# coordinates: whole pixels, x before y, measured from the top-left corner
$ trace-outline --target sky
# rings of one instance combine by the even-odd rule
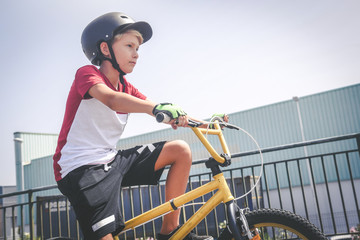
[[[191,116],[200,119],[205,119],[218,112],[232,113],[292,99],[293,96],[304,96],[360,83],[360,0],[256,0],[185,0],[181,1],[165,0],[75,0],[1,0],[0,5],[0,44],[1,48],[0,67],[1,78],[0,99],[1,114],[0,125],[0,186],[15,185],[15,161],[13,132],[58,133],[61,127],[67,95],[77,69],[89,63],[82,51],[80,40],[82,31],[89,22],[104,13],[116,11],[126,13],[136,20],[149,22],[153,29],[153,38],[140,47],[138,61],[133,73],[126,78],[150,99],[156,102],[171,102],[180,106]],[[132,114],[123,138],[167,127],[146,114]]]

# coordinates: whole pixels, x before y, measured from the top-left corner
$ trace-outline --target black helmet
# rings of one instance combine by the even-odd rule
[[[87,58],[90,60],[92,64],[99,66],[104,58],[103,58],[99,48],[100,42],[107,42],[111,41],[115,34],[123,32],[127,30],[132,29],[139,31],[142,35],[144,42],[148,41],[152,35],[152,29],[150,25],[146,22],[140,21],[136,22],[130,17],[122,13],[118,12],[112,12],[103,15],[97,18],[88,24],[84,30],[81,37],[81,42],[83,50]]]

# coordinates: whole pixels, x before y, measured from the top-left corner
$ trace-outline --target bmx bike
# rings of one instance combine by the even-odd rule
[[[125,222],[125,227],[122,232],[132,229],[173,211],[174,211],[188,203],[211,192],[215,192],[212,197],[203,204],[175,233],[170,239],[175,240],[183,239],[193,229],[214,209],[220,204],[225,204],[226,212],[226,226],[215,239],[222,240],[236,239],[234,240],[287,239],[322,240],[328,239],[319,230],[319,229],[303,217],[282,209],[264,208],[251,211],[247,208],[240,208],[236,203],[220,167],[224,168],[230,166],[231,162],[231,157],[222,129],[223,127],[239,130],[240,128],[222,121],[216,120],[211,122],[212,128],[199,128],[203,123],[191,121],[189,125],[211,156],[206,162],[206,167],[210,169],[213,178],[210,182],[173,199],[131,219]],[[207,139],[207,135],[216,135],[221,145],[223,153],[219,154]],[[161,113],[156,116],[159,123],[165,121],[167,116]]]

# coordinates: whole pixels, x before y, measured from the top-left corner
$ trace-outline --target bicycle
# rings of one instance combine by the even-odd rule
[[[279,209],[261,209],[250,211],[248,208],[242,209],[236,205],[234,196],[232,194],[220,167],[228,167],[231,163],[231,156],[224,136],[222,130],[225,127],[239,130],[240,128],[225,122],[217,120],[211,122],[213,128],[199,128],[202,123],[191,121],[189,125],[211,156],[206,162],[206,167],[212,171],[213,180],[199,187],[173,199],[133,218],[125,222],[125,227],[122,232],[132,229],[175,210],[194,200],[211,192],[216,191],[214,195],[199,208],[196,213],[187,220],[170,239],[183,239],[193,229],[215,208],[221,203],[225,204],[227,216],[227,224],[218,237],[217,240],[230,240],[228,239],[243,240],[278,239],[294,239],[317,240],[323,240],[328,239],[311,223],[302,217],[288,211]],[[219,154],[213,147],[205,136],[209,135],[217,135],[220,142],[223,153]],[[169,120],[169,117],[161,113],[156,116],[157,122],[165,122]],[[259,147],[260,155],[261,151]]]

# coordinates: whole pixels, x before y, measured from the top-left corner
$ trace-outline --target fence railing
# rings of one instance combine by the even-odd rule
[[[318,227],[329,237],[350,234],[350,228],[360,223],[360,210],[359,206],[360,194],[360,134],[348,135],[262,149],[265,159],[263,166],[263,175],[260,182],[251,193],[237,200],[239,206],[254,209],[266,207],[286,209],[303,216],[308,219]],[[47,239],[61,236],[76,239],[81,239],[82,235],[71,206],[64,196],[46,196],[34,198],[34,193],[56,188],[56,186],[49,186],[0,195],[0,200],[16,196],[27,196],[27,201],[20,203],[0,207],[0,239]],[[258,155],[259,151],[249,151],[232,155],[233,168],[223,170],[235,198],[241,196],[250,190],[259,178],[261,163],[240,166],[239,163],[252,162]],[[143,186],[123,188],[121,196],[123,216],[127,220],[164,202],[164,181],[156,186]],[[225,218],[225,206],[218,206],[195,230],[200,234],[205,233],[214,236],[218,234]],[[141,239],[154,238],[161,225],[162,218],[160,218],[120,235],[119,239]],[[206,172],[199,174],[191,175],[189,179],[188,190],[193,189],[209,181],[211,177],[210,173]],[[182,208],[181,221],[185,221],[201,206],[195,204]],[[294,156],[293,150],[308,147],[305,155]],[[211,197],[212,192],[201,198],[194,200],[194,203],[204,202]],[[194,164],[203,164],[206,160],[198,160]],[[27,222],[25,215],[30,216]],[[282,156],[292,156],[283,159]]]

